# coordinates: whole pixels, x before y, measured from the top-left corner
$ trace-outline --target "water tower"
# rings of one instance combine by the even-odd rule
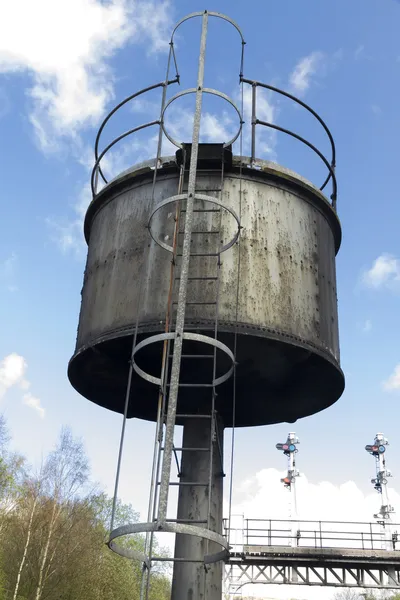
[[[148,521],[112,528],[109,545],[116,553],[143,561],[142,597],[147,597],[151,567],[158,558],[152,555],[152,540],[157,531],[176,533],[172,599],[221,599],[223,561],[230,549],[222,530],[223,469],[223,429],[295,421],[331,406],[344,391],[344,378],[339,363],[335,260],[341,242],[341,228],[336,212],[335,150],[332,136],[323,121],[310,107],[282,90],[243,77],[244,38],[237,24],[222,14],[204,11],[182,18],[172,33],[166,79],[125,99],[105,119],[96,138],[92,183],[93,199],[87,211],[84,228],[88,247],[76,348],[67,370],[72,386],[87,399],[124,416],[117,473],[117,490],[126,418],[154,420],[156,432]],[[241,88],[250,90],[252,112],[250,156],[243,156],[243,103],[238,107],[226,93],[204,87],[205,60],[209,19],[219,19],[236,28],[241,59],[239,74]],[[257,158],[256,131],[263,126],[288,134],[314,150],[327,167],[327,177],[320,188],[285,167]],[[260,87],[285,96],[312,114],[326,131],[333,155],[329,161],[314,145],[295,133],[257,118],[257,93]],[[157,157],[128,169],[108,183],[102,169],[102,160],[114,145],[137,131],[151,126],[159,128]],[[170,91],[179,80],[174,44],[176,31],[193,17],[202,21],[196,85],[171,96]],[[161,110],[154,120],[123,133],[107,146],[101,146],[102,133],[118,110],[141,95],[159,87]],[[211,144],[199,143],[204,94],[216,96],[230,104],[237,116],[237,129],[231,139],[221,139]],[[174,139],[167,126],[167,112],[172,103],[189,93],[196,97],[192,133],[189,139]],[[124,536],[137,532],[146,534],[145,553],[136,552],[123,542]],[[176,148],[175,156],[162,156],[162,142],[165,135]],[[177,512],[171,516],[171,488],[179,487]],[[183,425],[182,443],[177,447],[175,432]],[[333,192],[329,199],[322,192],[330,184]],[[178,467],[177,478],[173,475],[174,458]]]

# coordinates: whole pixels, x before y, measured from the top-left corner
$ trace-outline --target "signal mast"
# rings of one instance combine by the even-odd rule
[[[276,444],[276,449],[283,451],[284,455],[286,455],[288,460],[287,474],[281,481],[290,493],[289,516],[292,522],[292,529],[290,543],[293,547],[298,546],[299,537],[299,532],[297,520],[296,478],[300,475],[300,472],[296,469],[295,456],[298,451],[296,444],[298,444],[299,440],[294,432],[289,432],[286,443],[280,443]]]
[[[373,516],[381,526],[382,538],[386,550],[393,550],[393,544],[391,528],[392,520],[392,516],[394,513],[394,509],[389,503],[387,485],[387,478],[392,476],[391,472],[386,468],[385,453],[388,440],[384,437],[382,433],[377,433],[375,437],[374,444],[365,446],[366,451],[375,457],[376,467],[376,477],[370,480],[375,489],[382,497],[381,506],[379,512]]]

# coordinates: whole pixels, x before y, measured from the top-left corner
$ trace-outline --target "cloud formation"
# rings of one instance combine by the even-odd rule
[[[0,362],[0,399],[4,396],[8,389],[23,381],[23,377],[26,371],[27,365],[23,357],[15,353],[11,353]]]
[[[7,6],[7,17],[0,20],[0,73],[25,73],[31,78],[27,93],[30,103],[30,121],[34,128],[39,146],[45,153],[57,149],[60,138],[76,139],[81,129],[96,124],[114,94],[114,78],[107,62],[116,51],[131,41],[143,41],[147,43],[149,52],[164,50],[167,44],[169,24],[168,0],[159,3],[154,0],[112,0],[106,4],[98,0],[71,0],[67,2],[15,0]]]
[[[363,327],[363,332],[365,333],[369,333],[372,329],[372,323],[370,319],[367,319],[364,324]]]
[[[0,285],[5,288],[10,292],[17,291],[18,287],[15,284],[15,275],[17,264],[17,255],[13,252],[6,258],[0,263]]]
[[[296,65],[289,78],[290,85],[294,91],[300,94],[304,94],[310,86],[313,76],[321,72],[324,65],[324,54],[318,50],[300,60]]]
[[[374,261],[371,267],[362,274],[362,283],[367,287],[375,289],[380,289],[384,287],[392,287],[398,285],[400,282],[400,259],[390,254],[383,253],[376,259]]]
[[[41,400],[34,396],[29,392],[23,395],[23,403],[37,412],[41,418],[44,418],[45,414],[45,410],[44,409],[41,405]]]
[[[261,125],[256,126],[256,152],[257,158],[276,160],[276,131]],[[268,93],[265,89],[257,88],[256,105],[256,115],[258,119],[265,122],[274,123],[277,115],[277,107],[272,101],[272,92]],[[243,129],[243,145],[244,154],[250,154],[251,134],[252,100],[252,88],[246,85],[243,92],[243,118],[245,122]]]
[[[392,374],[390,375],[388,379],[383,382],[383,386],[384,390],[391,392],[391,391],[395,391],[400,390],[400,364],[398,364],[395,368]]]
[[[0,361],[0,399],[4,397],[8,390],[16,386],[26,392],[23,396],[23,403],[37,411],[42,419],[45,415],[45,409],[42,407],[39,399],[35,397],[28,391],[31,384],[25,377],[27,366],[25,358],[17,353],[13,352]]]
[[[336,486],[328,481],[321,481],[317,483],[311,483],[303,473],[297,480],[297,493],[298,519],[305,520],[373,521],[373,515],[380,508],[380,497],[374,492],[365,496],[352,480]],[[290,494],[279,480],[287,473],[272,468],[262,470],[243,482],[236,489],[236,501],[234,507],[234,514],[245,514],[246,518],[265,518],[288,519],[290,507]],[[392,489],[389,492],[391,503],[400,510],[400,495]],[[371,473],[375,465],[371,464]]]

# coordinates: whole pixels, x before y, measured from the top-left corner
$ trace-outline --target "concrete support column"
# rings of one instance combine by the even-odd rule
[[[174,567],[171,600],[222,600],[223,561],[208,566],[207,574],[202,563],[175,562]],[[188,418],[184,425],[182,448],[188,448],[182,454],[181,475],[180,482],[209,483],[210,467],[211,419]],[[212,482],[211,493],[210,529],[222,534],[223,486],[223,479],[221,459],[218,444],[221,449],[221,456],[223,449],[223,424],[217,416],[216,421],[216,433],[213,438]],[[209,505],[209,491],[207,486],[181,486],[178,499],[178,519],[191,520],[207,520]],[[203,561],[204,554],[211,554],[221,551],[221,546],[196,536],[178,534],[175,540],[175,558],[189,558]],[[189,450],[191,448],[207,448],[207,451]],[[207,528],[207,523],[201,523],[199,527]]]

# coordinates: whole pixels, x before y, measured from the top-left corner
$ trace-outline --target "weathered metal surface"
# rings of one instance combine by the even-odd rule
[[[343,392],[344,380],[339,365],[335,256],[340,244],[340,226],[335,213],[322,193],[301,177],[284,168],[265,161],[256,161],[258,169],[242,168],[241,183],[238,160],[235,156],[232,170],[225,173],[222,201],[239,216],[241,222],[239,307],[236,326],[236,287],[239,244],[223,254],[220,272],[219,339],[232,349],[235,328],[238,332],[237,359],[236,426],[243,426],[295,420],[323,409],[335,402]],[[74,387],[86,397],[110,409],[122,412],[132,334],[139,309],[139,341],[150,334],[164,332],[171,255],[151,240],[147,227],[150,214],[152,169],[141,164],[138,171],[125,172],[103,190],[89,208],[84,228],[89,245],[76,350],[69,367],[69,376]],[[192,255],[217,252],[219,244],[231,240],[237,229],[237,221],[225,210],[221,216],[222,227],[218,234],[219,213],[197,213],[193,230],[214,231],[214,236],[192,235],[189,278],[215,275],[215,257],[197,259]],[[214,282],[192,281],[188,285],[185,327],[201,333],[211,332],[215,324],[214,306],[189,304],[191,300],[208,302]],[[155,420],[158,390],[135,374],[128,416]],[[178,168],[167,158],[158,173],[155,189],[155,206],[178,192]],[[165,205],[152,218],[152,232],[167,244],[171,242],[175,211]],[[140,367],[156,377],[160,377],[161,346],[154,344],[135,357]],[[202,412],[201,391],[180,389],[178,412]],[[214,196],[220,187],[220,173],[201,172],[197,173],[196,192]],[[226,427],[231,424],[231,381],[219,387],[216,409],[221,413]],[[151,267],[145,277],[142,301],[138,307],[139,277],[142,261],[149,253]],[[201,362],[193,361],[184,366],[186,381],[202,371]],[[183,353],[203,353],[204,349],[188,341]],[[204,201],[195,201],[195,209],[206,210],[216,207]],[[230,367],[222,356],[218,363],[219,375]]]

